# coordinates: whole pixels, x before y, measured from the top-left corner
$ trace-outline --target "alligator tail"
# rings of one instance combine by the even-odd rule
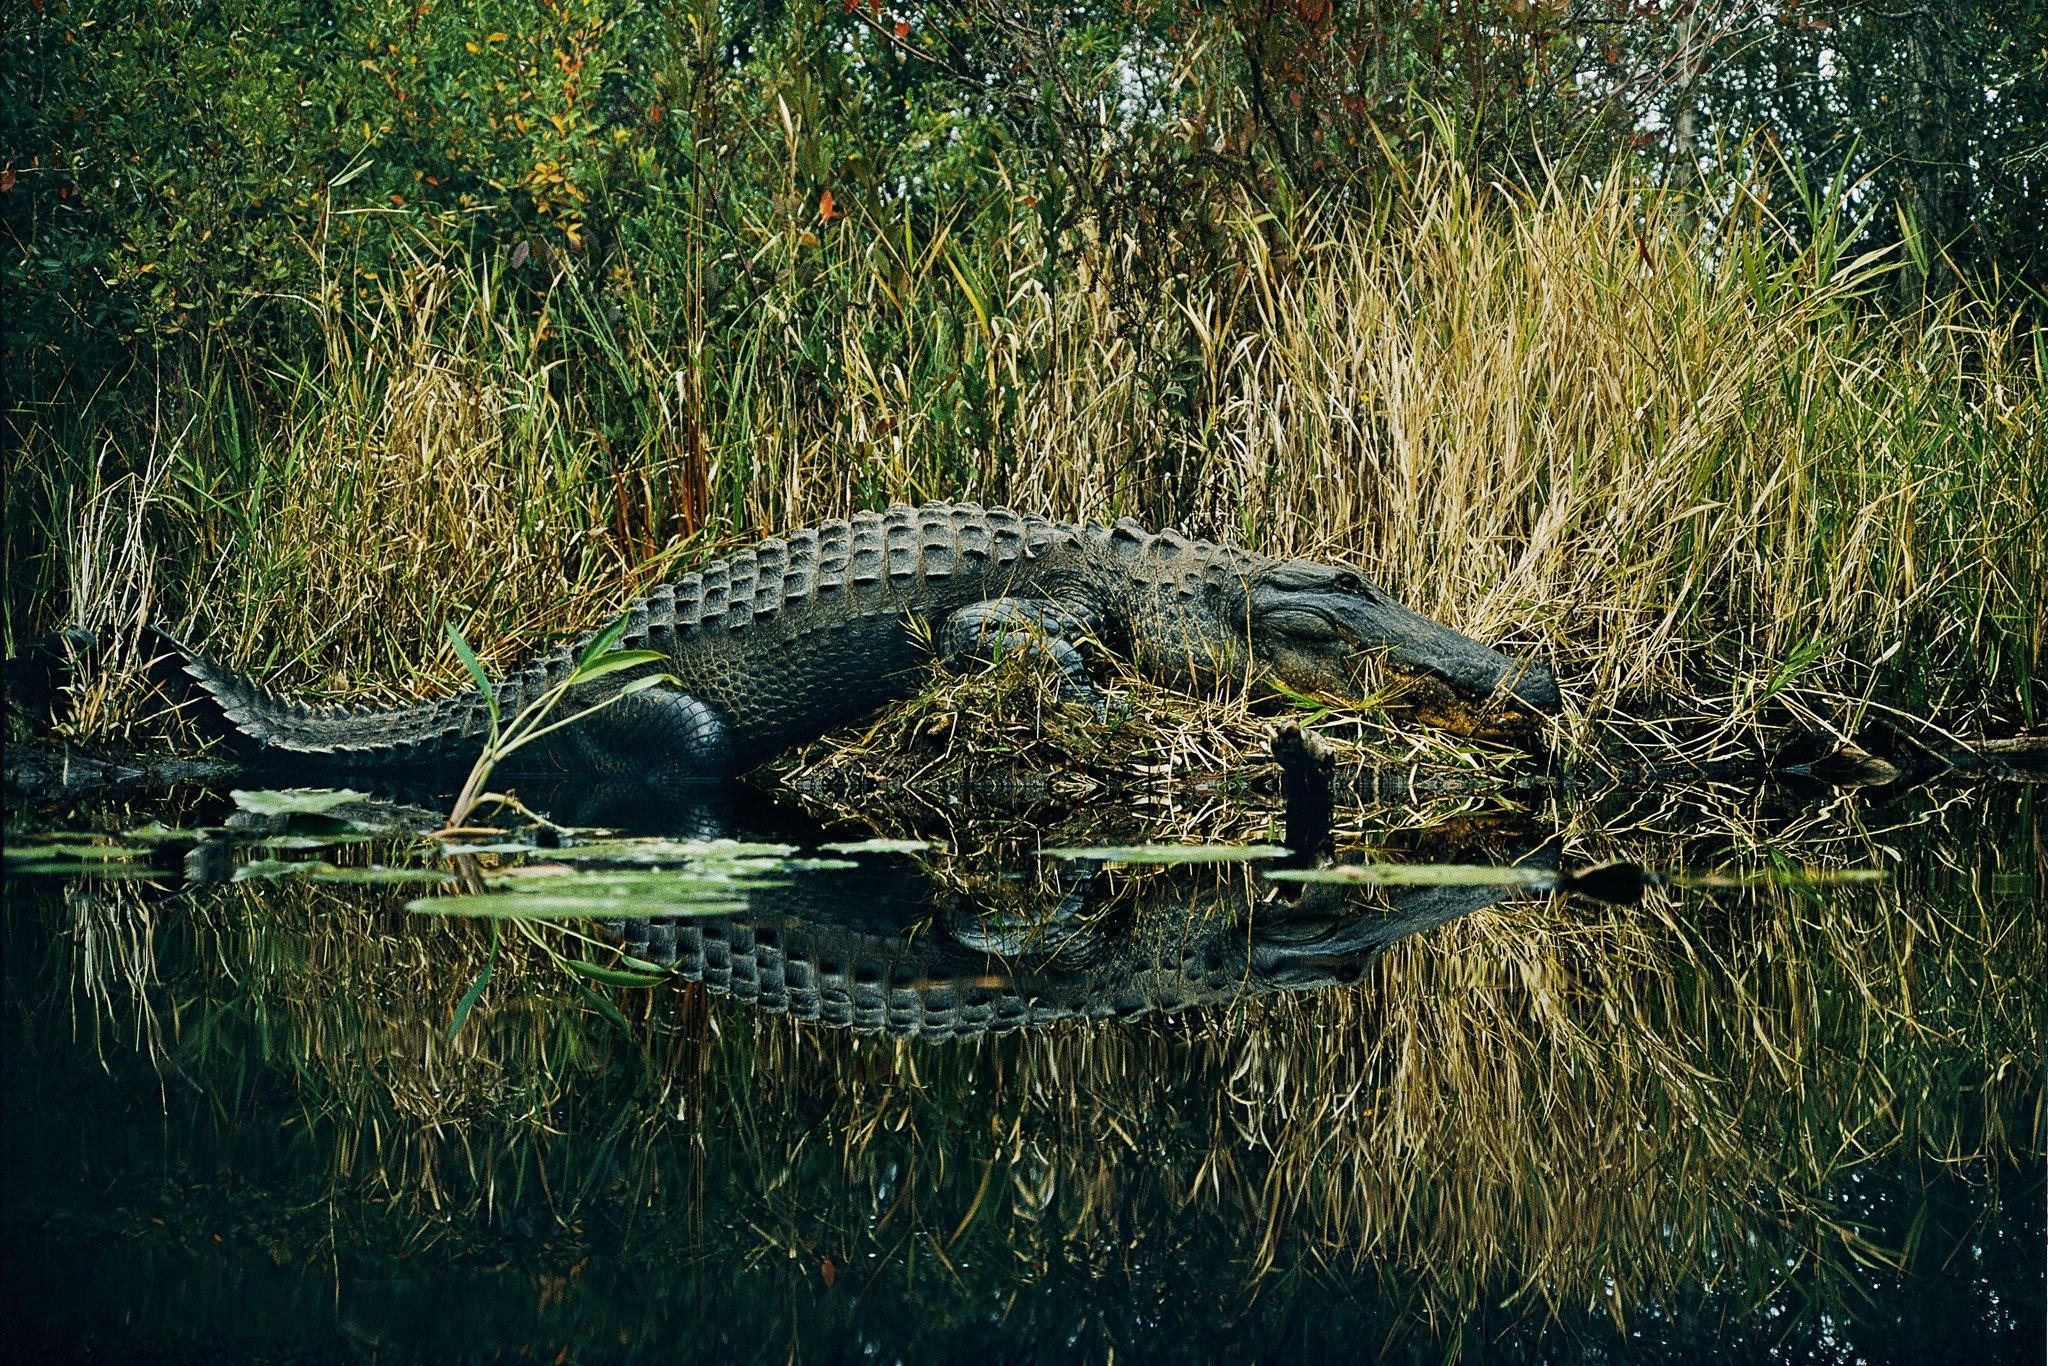
[[[244,760],[310,759],[353,764],[423,764],[467,762],[479,751],[488,721],[480,697],[473,692],[438,702],[383,710],[309,706],[275,695],[209,660],[166,631],[151,626],[143,632],[142,645],[150,660],[150,675],[177,711],[205,737],[219,742]]]

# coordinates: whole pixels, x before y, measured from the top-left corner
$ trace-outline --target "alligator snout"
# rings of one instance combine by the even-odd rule
[[[1553,715],[1561,709],[1561,698],[1553,670],[1539,662],[1519,660],[1421,618],[1417,618],[1439,634],[1408,644],[1394,643],[1388,653],[1392,663],[1437,677],[1461,695],[1476,700],[1501,702],[1510,699],[1541,715]]]
[[[1381,659],[1398,671],[1436,683],[1453,710],[1478,705],[1496,707],[1509,702],[1538,715],[1554,715],[1562,706],[1554,671],[1539,662],[1515,659],[1411,610],[1351,570],[1301,561],[1288,561],[1272,566],[1253,588],[1254,643],[1286,681],[1336,691],[1355,686],[1368,660]]]

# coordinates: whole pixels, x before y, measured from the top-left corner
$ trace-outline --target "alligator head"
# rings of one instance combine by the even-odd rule
[[[1290,687],[1306,692],[1356,696],[1367,689],[1376,669],[1386,668],[1404,679],[1403,699],[1438,724],[1468,730],[1486,711],[1554,714],[1561,704],[1554,674],[1544,665],[1513,659],[1408,609],[1352,570],[1300,560],[1279,560],[1263,564],[1248,581],[1249,643],[1255,664]]]

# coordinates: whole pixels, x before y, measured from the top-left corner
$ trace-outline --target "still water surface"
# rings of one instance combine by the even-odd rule
[[[1264,849],[1199,864],[1046,857],[1041,846],[1086,838],[945,824],[935,829],[824,828],[763,802],[558,804],[556,814],[661,840],[485,836],[451,859],[404,833],[420,817],[386,803],[187,791],[11,817],[4,939],[4,1289],[12,1334],[62,1356],[208,1360],[1165,1359],[2040,1361],[2043,1348],[2044,837],[2029,790],[1987,789],[1862,808],[1846,801],[1781,809],[1749,793],[1669,794],[1519,817],[1376,811],[1347,836],[1344,861],[1457,867],[1366,884],[1284,881]],[[1736,870],[1749,887],[1660,886],[1619,906],[1544,890],[1557,872],[1620,857],[1654,870]],[[1270,835],[1257,812],[1208,832],[1233,847]],[[1878,882],[1812,877],[1875,867]]]

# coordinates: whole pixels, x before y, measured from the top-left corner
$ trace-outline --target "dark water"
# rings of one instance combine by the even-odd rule
[[[1877,806],[1778,804],[1737,792],[1670,793],[1517,817],[1380,810],[1349,835],[1350,858],[1556,870],[1622,857],[1655,869],[1885,869],[1882,882],[1651,892],[1620,906],[1497,880],[1363,889],[1278,883],[1253,864],[1103,867],[1035,856],[1034,835],[944,824],[923,851],[819,851],[836,834],[756,801],[683,807],[639,797],[561,811],[653,833],[724,834],[798,849],[650,858],[688,871],[670,895],[705,918],[633,936],[634,956],[717,984],[593,979],[567,964],[622,965],[589,920],[460,918],[405,909],[451,886],[341,881],[367,866],[427,867],[407,840],[354,838],[361,814],[239,816],[224,794],[185,793],[9,817],[15,853],[33,829],[243,828],[202,848],[174,839],[97,869],[11,874],[4,920],[4,1308],[14,1341],[55,1356],[166,1360],[1173,1359],[2040,1361],[2048,1324],[2043,1295],[2044,834],[2027,789],[1990,789]],[[663,885],[633,868],[553,880],[638,904]],[[561,857],[539,848],[432,863],[464,873]],[[1258,813],[1201,832],[1237,841],[1268,833]],[[850,1015],[868,999],[872,1034],[792,1017]],[[276,865],[310,860],[338,870],[317,881]]]

